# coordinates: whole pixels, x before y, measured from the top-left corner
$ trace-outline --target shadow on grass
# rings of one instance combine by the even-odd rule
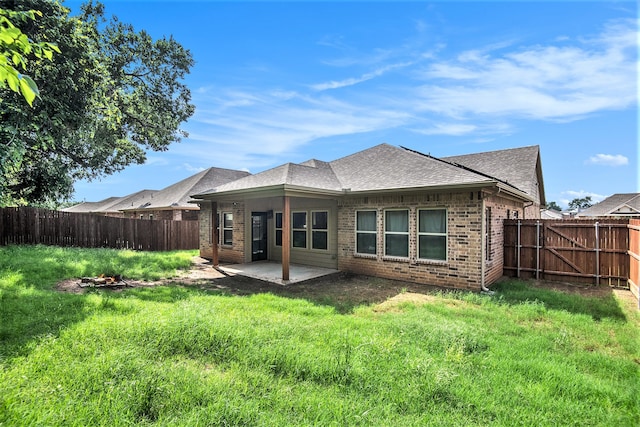
[[[86,293],[58,292],[54,289],[57,280],[69,277],[92,276],[98,273],[112,268],[116,271],[124,266],[128,268],[135,268],[147,261],[146,254],[132,254],[124,251],[102,250],[80,250],[76,248],[63,248],[31,245],[0,247],[0,360],[4,361],[15,357],[28,355],[43,339],[59,336],[62,330],[84,320],[98,310],[111,308],[106,298],[101,306],[96,306],[95,301],[90,302]],[[138,290],[138,299],[152,299],[147,295],[152,294],[154,300],[174,301],[185,298],[185,291],[178,288],[167,290]],[[110,297],[115,295],[104,293]]]
[[[39,339],[58,335],[62,329],[85,319],[90,310],[86,309],[86,296],[74,294],[63,294],[53,291],[44,290],[26,289],[15,291],[3,289],[0,294],[0,354],[2,358],[27,355]]]
[[[164,303],[173,303],[187,299],[195,295],[201,295],[206,294],[201,289],[190,287],[186,287],[182,285],[174,283],[170,283],[160,286],[138,287],[129,289],[125,289],[121,292],[114,292],[107,289],[99,291],[105,294],[110,294],[115,298],[135,298],[144,301]]]
[[[491,288],[499,293],[500,300],[509,304],[518,304],[537,301],[543,304],[545,308],[553,310],[563,310],[571,313],[588,315],[597,321],[606,318],[625,321],[628,320],[613,292],[610,288],[600,288],[596,296],[591,296],[540,287],[523,281],[511,280],[494,284]]]

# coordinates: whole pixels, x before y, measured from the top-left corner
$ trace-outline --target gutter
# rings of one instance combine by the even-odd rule
[[[286,184],[276,184],[274,185],[237,189],[218,192],[215,191],[206,193],[195,194],[190,196],[195,203],[206,201],[218,200],[218,201],[235,199],[239,197],[246,198],[254,198],[269,197],[285,195],[306,195],[320,197],[320,196],[329,197],[338,197],[349,192],[349,189],[336,190],[322,189]]]
[[[523,207],[523,219],[526,219],[526,208],[534,205],[534,202],[532,201],[528,204],[524,204]]]

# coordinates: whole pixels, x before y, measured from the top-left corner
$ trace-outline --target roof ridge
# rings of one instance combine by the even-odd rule
[[[633,195],[633,197],[626,199],[618,204],[617,204],[613,210],[617,210],[624,206],[625,206],[632,210],[636,212],[640,212],[636,207],[631,205],[631,202],[637,198],[640,197],[640,193],[628,193],[628,195],[634,194]],[[620,195],[627,195],[627,193],[620,193]],[[598,204],[594,205],[595,206]]]
[[[286,184],[290,184],[292,179],[291,175],[292,169],[292,162],[288,162],[284,164],[283,173],[283,177],[282,181]]]
[[[486,178],[489,178],[510,186],[518,191],[525,192],[507,181],[485,173],[455,162],[446,160],[427,154],[422,153],[416,150],[410,149],[403,146],[399,146],[403,149],[413,153],[433,159],[444,163],[461,169],[470,172],[477,174]],[[501,150],[495,150],[498,151],[503,151]]]
[[[459,157],[470,156],[476,156],[485,154],[489,154],[501,152],[520,150],[535,148],[540,152],[540,148],[539,144],[534,144],[526,146],[520,147],[515,147],[500,149],[485,151],[478,152],[474,153],[462,154],[446,156],[443,156],[443,158]]]
[[[332,164],[354,156],[363,155],[361,154],[374,149],[375,149],[382,146],[394,148],[398,148],[394,146],[387,143],[381,143],[376,145],[345,156],[332,160],[326,163]]]

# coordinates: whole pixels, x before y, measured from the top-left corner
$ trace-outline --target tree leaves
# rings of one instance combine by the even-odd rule
[[[29,39],[47,41],[47,45],[33,44],[28,66],[31,76],[17,85],[21,89],[39,89],[39,98],[31,111],[23,106],[24,101],[0,87],[0,98],[3,107],[0,113],[0,146],[6,141],[13,141],[5,147],[5,155],[0,149],[0,192],[15,200],[23,200],[30,203],[71,198],[74,181],[80,179],[97,179],[121,170],[131,164],[145,163],[147,150],[166,150],[170,144],[180,141],[184,134],[178,127],[194,113],[190,92],[182,81],[193,64],[191,53],[170,37],[154,41],[145,31],[136,32],[133,27],[114,18],[108,21],[103,16],[104,5],[91,1],[82,6],[82,14],[77,17],[69,16],[69,10],[58,3],[45,0],[0,0],[0,9],[10,4],[25,14],[35,10],[42,12],[36,21],[27,19],[16,21],[16,25]],[[20,155],[9,156],[7,150],[13,150]]]
[[[61,52],[55,44],[47,42],[34,43],[18,28],[13,25],[12,18],[20,21],[33,20],[36,16],[42,16],[41,12],[33,10],[23,11],[10,11],[0,8],[0,87],[9,87],[13,92],[21,93],[30,106],[33,106],[34,99],[40,95],[36,84],[29,76],[19,73],[17,67],[25,71],[27,67],[27,55],[31,54],[37,58],[46,57],[49,61],[53,60],[53,52]]]

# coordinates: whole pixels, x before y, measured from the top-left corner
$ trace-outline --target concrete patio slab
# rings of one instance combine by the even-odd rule
[[[300,282],[327,275],[338,273],[339,270],[295,264],[290,264],[289,274],[290,280],[284,282],[282,279],[282,264],[277,262],[263,261],[259,261],[250,263],[220,266],[219,269],[223,272],[230,275],[240,275],[283,285]]]

